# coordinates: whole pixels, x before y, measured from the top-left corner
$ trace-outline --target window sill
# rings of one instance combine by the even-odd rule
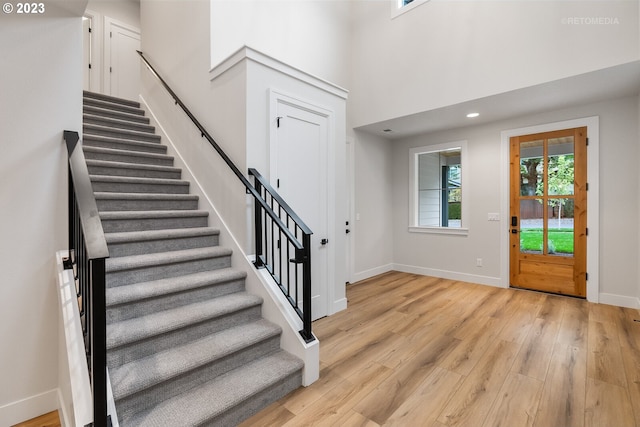
[[[411,226],[407,229],[412,233],[420,233],[433,234],[448,235],[467,236],[469,232],[469,228],[458,228],[436,227],[427,227]]]
[[[419,6],[430,1],[431,0],[416,0],[404,6],[400,7],[397,6],[397,0],[394,0],[394,2],[390,2],[392,3],[391,19],[394,19],[399,16],[409,11],[414,9]]]

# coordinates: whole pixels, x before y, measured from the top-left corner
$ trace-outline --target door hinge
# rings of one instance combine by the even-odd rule
[[[589,230],[587,227],[585,231],[586,236],[588,236],[589,232]]]
[[[587,181],[586,186],[586,191],[589,191],[589,184]]]
[[[589,280],[589,276],[587,272],[585,272],[585,280],[588,281]]]
[[[91,27],[89,27],[88,30],[89,33],[93,32],[92,31]]]
[[[92,68],[90,63],[89,65],[88,63],[88,68],[91,69]]]
[[[588,147],[589,143],[589,138],[588,137],[584,140],[586,140],[586,144]]]
[[[280,120],[284,117],[279,116],[276,118],[277,122],[277,128],[280,128]]]
[[[110,38],[112,38],[112,32],[110,32]]]
[[[112,72],[112,68],[111,66],[109,71],[110,71],[111,74]]]
[[[276,188],[279,188],[280,186],[280,179],[277,179],[276,182]]]

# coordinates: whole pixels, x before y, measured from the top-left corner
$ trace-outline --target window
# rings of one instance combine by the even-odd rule
[[[430,0],[396,0],[391,2],[392,8],[391,15],[392,19],[406,12],[415,8],[420,5],[425,3]]]
[[[466,155],[466,141],[455,142],[416,148],[410,150],[410,172],[411,176],[410,211],[410,231],[461,234],[466,234],[466,216],[467,204],[465,200],[467,191],[465,183],[466,179],[463,169]]]

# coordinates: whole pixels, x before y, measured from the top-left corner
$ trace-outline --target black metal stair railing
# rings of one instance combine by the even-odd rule
[[[300,333],[307,343],[315,340],[312,330],[311,319],[311,261],[310,244],[312,232],[255,169],[250,169],[248,173],[254,177],[254,186],[238,168],[149,62],[142,52],[137,52],[151,73],[155,76],[200,132],[202,137],[207,140],[245,187],[246,192],[254,198],[254,220],[256,257],[255,264],[257,268],[266,268],[269,273],[303,322],[303,328]]]
[[[90,180],[78,133],[71,131],[64,131],[63,138],[68,150],[68,235],[69,255],[64,268],[72,269],[75,282],[76,293],[92,389],[93,409],[94,421],[92,425],[96,427],[112,426],[107,411],[106,325],[106,303],[105,294],[106,282],[105,261],[109,254]]]

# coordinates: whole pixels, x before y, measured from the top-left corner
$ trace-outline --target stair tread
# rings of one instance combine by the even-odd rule
[[[101,135],[83,135],[83,143],[86,144],[94,141],[108,143],[113,143],[129,145],[133,147],[142,147],[166,151],[167,147],[159,142],[131,140],[122,138],[117,138]]]
[[[161,383],[230,355],[238,351],[279,335],[282,329],[271,322],[262,319],[254,322],[233,327],[189,343],[160,352],[125,364],[110,371],[110,378],[114,393],[114,400],[121,399],[157,384]]]
[[[119,219],[121,220],[144,219],[153,218],[192,217],[207,216],[209,215],[207,211],[199,210],[157,210],[155,211],[111,211],[101,212],[100,216],[102,220],[115,220]]]
[[[171,238],[190,237],[213,235],[219,235],[220,231],[217,229],[209,227],[194,227],[196,228],[176,229],[171,229],[151,230],[127,232],[123,232],[105,233],[105,237],[108,244],[113,243],[121,243],[141,241],[156,240]]]
[[[144,183],[149,184],[176,185],[188,186],[190,181],[176,179],[162,178],[134,177],[124,176],[102,175],[96,175],[90,174],[89,177],[92,182],[101,182],[124,183],[129,183],[140,184]]]
[[[137,151],[118,149],[99,147],[87,146],[83,145],[83,151],[88,152],[125,155],[137,157],[144,157],[158,159],[167,159],[174,160],[175,157],[164,154],[153,153]]]
[[[201,248],[185,249],[174,251],[163,252],[108,258],[104,261],[107,274],[119,271],[141,268],[157,265],[172,264],[200,259],[227,256],[231,255],[232,250],[228,248],[219,246],[212,246]]]
[[[158,171],[177,172],[181,172],[180,168],[170,166],[154,165],[122,162],[103,160],[87,159],[86,161],[88,166],[97,166],[119,168],[132,169],[149,170]]]
[[[117,118],[98,115],[87,113],[83,113],[83,122],[86,120],[92,120],[109,123],[109,126],[105,125],[107,124],[85,123],[91,125],[100,126],[113,127],[112,126],[118,129],[135,130],[133,129],[127,129],[126,126],[132,126],[137,127],[142,129],[141,132],[155,133],[155,127],[151,125],[144,123],[140,123],[136,121],[129,121],[125,119],[121,119]]]
[[[205,301],[190,304],[183,306],[113,323],[107,326],[107,346],[108,350],[134,342],[146,339],[208,320],[223,316],[243,309],[262,305],[262,298],[243,292],[232,293]]]
[[[83,100],[83,106],[98,106],[105,109],[113,111],[123,112],[127,112],[130,114],[134,114],[144,116],[145,112],[138,107],[123,104],[114,102],[107,101],[103,99],[93,98],[89,97],[88,99],[86,96]]]
[[[187,201],[196,200],[200,199],[197,195],[176,193],[132,193],[110,192],[96,192],[94,193],[96,200],[182,200]]]
[[[84,123],[83,126],[83,135],[93,135],[92,131],[93,132],[98,131],[105,131],[113,133],[128,135],[135,137],[141,136],[146,138],[151,136],[154,139],[159,140],[161,139],[159,135],[155,134],[155,132],[150,130],[146,131],[140,131],[109,127],[111,126],[105,126],[93,124],[88,124]]]
[[[117,97],[100,93],[89,91],[83,90],[83,98],[86,98],[119,104],[122,104],[137,108],[139,108],[140,104],[138,101]]]
[[[246,273],[242,271],[231,268],[222,268],[220,269],[207,271],[169,278],[120,286],[106,289],[106,301],[107,307],[112,307],[118,305],[171,294],[234,280],[240,280],[246,277]]]
[[[130,113],[89,105],[83,105],[83,112],[89,114],[99,117],[107,117],[116,116],[116,117],[124,120],[128,120],[140,123],[149,124],[151,119],[143,115]]]
[[[228,372],[215,380],[194,388],[182,394],[156,405],[153,409],[137,415],[128,424],[140,427],[155,427],[171,425],[202,425],[216,416],[234,407],[250,397],[302,369],[302,362],[297,358],[283,351],[278,351],[245,365],[238,369]]]

